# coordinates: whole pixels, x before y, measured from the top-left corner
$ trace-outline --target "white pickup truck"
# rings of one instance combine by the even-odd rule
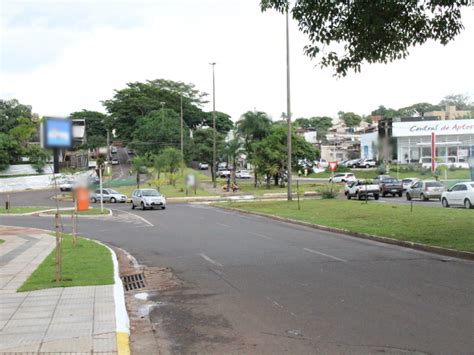
[[[349,183],[348,190],[346,195],[348,200],[355,196],[358,200],[365,199],[366,195],[368,197],[372,195],[375,200],[379,200],[380,190],[378,185],[368,181],[359,180]]]

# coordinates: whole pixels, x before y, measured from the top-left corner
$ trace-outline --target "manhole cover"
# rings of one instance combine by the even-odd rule
[[[121,276],[125,291],[130,291],[140,289],[146,287],[144,275],[143,273],[140,273],[136,274]]]

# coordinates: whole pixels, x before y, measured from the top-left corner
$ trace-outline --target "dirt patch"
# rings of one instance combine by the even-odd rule
[[[133,257],[121,249],[117,248],[113,248],[117,255],[121,277],[138,273],[143,273],[145,277],[145,287],[131,291],[125,291],[125,297],[126,305],[130,320],[130,346],[132,354],[150,354],[150,355],[171,353],[171,342],[168,336],[160,325],[151,322],[149,315],[150,311],[155,308],[160,306],[160,303],[149,299],[149,295],[154,295],[158,292],[179,286],[180,282],[174,276],[170,268],[166,268],[148,267],[139,265]]]

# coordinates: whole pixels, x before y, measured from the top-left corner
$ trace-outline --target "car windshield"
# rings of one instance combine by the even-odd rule
[[[383,183],[398,183],[398,180],[396,179],[383,179]]]
[[[443,185],[442,183],[438,182],[427,182],[426,185],[426,187],[442,187]]]
[[[155,190],[143,190],[142,193],[143,196],[161,196],[159,192]]]
[[[408,183],[412,182],[412,179],[403,179],[402,182],[404,183]]]

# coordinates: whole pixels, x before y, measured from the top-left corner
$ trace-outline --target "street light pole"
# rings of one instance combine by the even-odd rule
[[[181,149],[181,153],[184,158],[184,154],[183,133],[183,96],[181,92],[180,101],[180,127]]]
[[[215,73],[214,69],[216,63],[214,62],[209,64],[212,66],[212,71],[213,93],[213,144],[213,164],[212,168],[213,174],[213,187],[216,188],[216,135],[216,126],[215,105]]]
[[[287,80],[287,117],[288,131],[287,146],[288,150],[287,163],[288,176],[287,195],[287,200],[290,201],[292,200],[292,143],[291,110],[290,84],[290,65],[289,42],[289,10],[287,6],[286,13],[286,58]]]

